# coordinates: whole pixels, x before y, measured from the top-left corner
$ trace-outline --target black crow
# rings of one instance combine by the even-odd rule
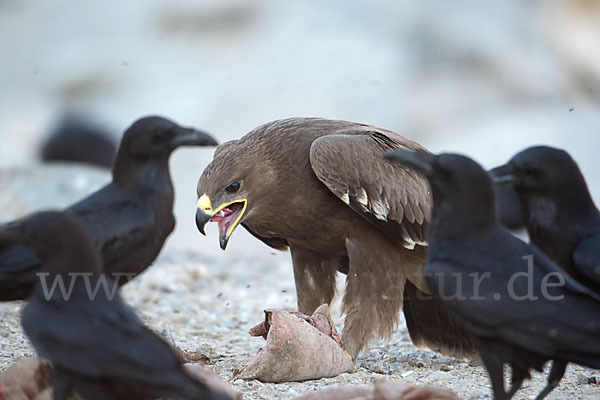
[[[433,215],[428,234],[429,245],[425,270],[426,278],[433,296],[473,334],[481,359],[489,373],[495,400],[510,399],[529,375],[529,369],[541,370],[546,361],[554,360],[547,385],[537,398],[542,399],[560,382],[569,361],[600,369],[600,297],[575,281],[539,249],[518,239],[497,222],[494,187],[488,175],[477,163],[466,157],[453,154],[434,155],[422,152],[398,151],[384,155],[387,159],[413,168],[429,179],[434,201]],[[512,366],[512,387],[508,393],[504,390],[503,371],[504,363]]]
[[[545,146],[535,146],[522,151],[516,155],[505,165],[495,168],[490,172],[496,182],[512,185],[517,192],[531,242],[541,249],[578,281],[600,294],[600,214],[591,197],[583,176],[576,163],[566,151]]]
[[[41,146],[40,153],[41,159],[46,162],[73,162],[89,164],[104,168],[111,168],[117,151],[117,144],[115,140],[106,130],[95,124],[87,117],[83,115],[79,115],[71,112],[64,115],[55,127],[54,126],[48,137]]]
[[[519,199],[513,187],[502,184],[496,184],[495,189],[498,208],[499,222],[511,230],[517,230],[525,227],[520,205]]]
[[[122,285],[147,268],[159,254],[165,240],[174,228],[175,220],[172,210],[174,195],[168,164],[169,156],[176,147],[188,145],[209,146],[218,144],[209,134],[194,129],[182,127],[164,118],[152,116],[140,119],[127,129],[122,139],[112,171],[112,182],[65,210],[76,216],[91,234],[95,244],[102,254],[105,272],[112,274],[118,284]],[[24,299],[29,295],[35,281],[35,273],[40,267],[39,258],[34,250],[16,241],[0,245],[0,300],[5,301]]]
[[[80,222],[66,213],[47,211],[31,215],[2,233],[10,232],[14,236],[20,236],[23,242],[35,249],[42,262],[38,283],[22,312],[21,325],[40,356],[47,359],[52,366],[53,400],[66,400],[72,389],[89,400],[152,399],[163,397],[182,399],[230,399],[230,397],[215,391],[188,375],[180,361],[167,343],[143,325],[135,312],[122,301],[110,277],[103,274],[100,254],[94,246],[91,237]]]

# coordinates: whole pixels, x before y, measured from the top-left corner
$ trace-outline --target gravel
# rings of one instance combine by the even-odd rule
[[[125,287],[122,293],[127,302],[137,309],[146,323],[170,342],[182,350],[188,359],[204,363],[217,372],[247,399],[288,399],[312,391],[335,385],[353,385],[368,386],[378,379],[400,379],[413,384],[431,384],[450,388],[466,399],[481,399],[492,398],[486,371],[476,364],[448,359],[432,352],[419,350],[411,345],[405,325],[401,323],[390,341],[374,343],[357,361],[358,372],[351,374],[343,374],[333,378],[294,383],[270,384],[232,379],[233,370],[246,366],[264,344],[263,339],[250,337],[246,331],[263,318],[263,309],[271,307],[294,309],[295,303],[294,285],[290,262],[277,258],[251,258],[243,261],[223,262],[219,254],[205,254],[195,251],[163,253],[150,270]],[[0,305],[2,349],[0,353],[0,370],[8,367],[15,359],[34,354],[18,323],[21,301]],[[571,365],[559,386],[548,399],[600,399],[600,387],[592,381],[600,375],[593,370]],[[519,393],[516,399],[530,398],[544,386],[545,378],[537,372]]]

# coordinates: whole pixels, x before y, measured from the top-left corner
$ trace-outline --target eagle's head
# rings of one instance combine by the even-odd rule
[[[266,205],[270,197],[269,193],[276,181],[275,174],[268,161],[261,156],[259,150],[239,140],[224,143],[218,147],[212,161],[203,172],[199,180],[197,188],[198,198],[196,214],[196,224],[200,233],[205,234],[204,227],[208,221],[218,223],[220,247],[225,250],[229,239],[237,226],[255,214],[266,215],[258,210],[264,211],[272,207]]]

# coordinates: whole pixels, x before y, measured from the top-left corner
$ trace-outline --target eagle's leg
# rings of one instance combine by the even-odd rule
[[[402,268],[402,252],[390,243],[378,237],[369,237],[369,233],[359,238],[346,240],[349,259],[349,268],[342,308],[342,312],[346,315],[343,333],[344,348],[355,360],[359,353],[374,337],[385,338],[390,336],[398,321],[403,298],[403,289],[406,277]]]
[[[335,296],[336,288],[336,275],[338,267],[343,261],[341,257],[328,257],[318,253],[302,248],[295,246],[290,246],[294,271],[294,275],[297,297],[298,307],[298,311],[307,315],[311,315],[320,305],[325,304],[330,305]]]

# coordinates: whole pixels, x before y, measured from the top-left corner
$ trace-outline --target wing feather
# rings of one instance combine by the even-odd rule
[[[428,183],[424,177],[412,170],[402,166],[395,165],[381,158],[383,153],[396,149],[412,149],[425,150],[423,147],[395,133],[371,128],[354,127],[316,139],[311,146],[310,155],[311,166],[316,176],[334,194],[358,213],[378,227],[393,240],[398,241],[407,248],[412,249],[417,244],[426,246],[426,229],[431,216],[432,199]]]
[[[155,216],[150,208],[123,193],[113,185],[109,185],[85,199],[69,207],[67,211],[74,214],[83,221],[86,228],[91,234],[102,253],[105,265],[108,265],[127,256],[129,252],[149,240],[155,228]]]
[[[36,279],[35,272],[41,267],[41,261],[36,251],[26,244],[17,242],[6,243],[0,245],[0,301],[8,301],[20,299],[24,299],[28,297],[35,283]]]
[[[110,376],[124,380],[145,381],[150,382],[154,379],[160,379],[161,374],[178,367],[177,359],[167,344],[145,328],[135,313],[116,299],[110,303],[70,301],[58,303],[49,303],[42,300],[30,303],[24,310],[22,320],[25,331],[34,343],[41,356],[46,356],[63,369],[91,378]],[[87,315],[87,319],[82,319],[80,315]]]

